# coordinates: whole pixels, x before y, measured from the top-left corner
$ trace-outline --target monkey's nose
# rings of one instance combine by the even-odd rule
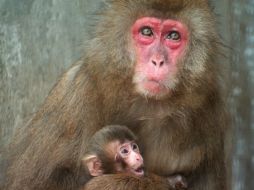
[[[160,67],[164,65],[164,60],[157,61],[153,60],[152,60],[152,64],[157,67]]]
[[[143,159],[141,155],[136,155],[136,160],[138,161],[142,161]]]

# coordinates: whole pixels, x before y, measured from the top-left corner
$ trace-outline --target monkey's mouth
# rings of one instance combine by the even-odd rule
[[[173,85],[170,84],[175,81],[173,81],[171,82],[168,78],[164,78],[164,80],[160,80],[152,78],[143,77],[139,77],[139,75],[136,75],[138,76],[134,77],[133,81],[136,86],[136,91],[140,94],[146,96],[144,97],[149,97],[159,99],[161,99],[170,94],[170,92],[171,92],[169,87]]]
[[[138,169],[133,169],[132,172],[133,173],[137,176],[143,176],[144,174],[144,167],[142,166],[140,167],[136,168]]]
[[[162,87],[159,81],[153,80],[148,80],[150,81],[145,81],[144,84],[145,89],[146,89],[154,93],[159,93],[162,89]]]
[[[163,81],[151,80],[146,80],[145,82],[144,80],[142,85],[144,89],[148,92],[149,92],[150,95],[158,95],[167,94],[168,92],[168,90],[164,84],[164,82]]]

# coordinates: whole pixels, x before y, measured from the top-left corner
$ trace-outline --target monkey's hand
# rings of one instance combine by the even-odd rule
[[[186,178],[184,176],[180,175],[173,175],[167,178],[167,179],[171,188],[177,190],[184,190],[188,188],[188,184]]]

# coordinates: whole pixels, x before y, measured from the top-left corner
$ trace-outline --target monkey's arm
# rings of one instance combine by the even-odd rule
[[[216,189],[223,190],[227,190],[227,184],[226,173],[225,175],[226,170],[224,166],[222,159],[220,164],[219,161],[216,161],[212,163],[210,163],[212,167],[211,168],[203,167],[202,166],[196,171],[192,173],[192,174],[188,180],[188,189],[191,190],[218,190]]]
[[[95,190],[93,189],[100,190],[106,190],[104,189],[111,190],[130,190],[128,189],[137,190],[173,190],[170,186],[167,179],[153,174],[149,174],[148,176],[142,177],[138,177],[133,175],[125,174],[112,174],[108,175],[105,175],[93,178],[86,184],[82,190]]]
[[[228,118],[227,113],[220,110],[224,110],[220,105],[218,110],[214,109],[212,114],[207,114],[214,117],[211,117],[215,120],[210,123],[208,122],[205,123],[204,121],[209,119],[207,115],[203,115],[203,122],[200,119],[199,122],[202,122],[202,129],[203,129],[202,133],[205,140],[204,160],[200,164],[192,173],[190,178],[188,179],[190,190],[218,190],[216,189],[224,190],[228,190],[227,184],[227,180],[225,164],[224,136],[227,131],[228,127],[228,120],[224,118]],[[198,122],[197,124],[201,126]]]
[[[52,186],[61,186],[54,189],[65,189],[63,187],[77,186],[76,177],[78,172],[77,164],[84,151],[86,143],[97,129],[98,130],[99,113],[97,109],[99,101],[96,101],[96,94],[93,96],[94,86],[87,74],[80,75],[79,72],[82,65],[81,61],[76,64],[63,75],[57,84],[52,90],[46,101],[25,127],[24,126],[14,139],[12,153],[9,159],[8,180],[6,189],[11,190],[13,189],[18,190],[26,189],[33,190],[33,189],[42,190],[51,189]],[[79,98],[81,97],[89,97],[87,98]]]

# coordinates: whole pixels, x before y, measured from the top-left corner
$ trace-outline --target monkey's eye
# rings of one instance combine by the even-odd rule
[[[135,143],[132,144],[132,149],[135,151],[139,151],[138,145]]]
[[[149,36],[150,38],[153,34],[153,32],[151,28],[147,26],[145,26],[140,29],[140,33],[144,36]]]
[[[179,41],[181,37],[180,33],[176,31],[172,31],[165,37],[168,39],[176,41]]]
[[[122,147],[120,150],[121,155],[125,156],[129,153],[129,149],[126,147]]]

